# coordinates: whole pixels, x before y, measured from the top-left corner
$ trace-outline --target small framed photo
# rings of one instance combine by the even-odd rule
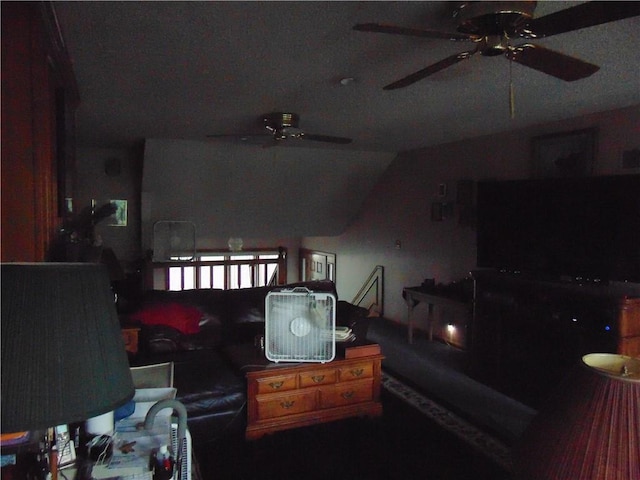
[[[127,200],[110,200],[108,201],[116,206],[116,210],[107,220],[109,226],[127,226]]]
[[[532,143],[532,166],[533,176],[537,178],[554,177],[578,177],[592,175],[596,143],[597,129],[593,128],[534,137]]]

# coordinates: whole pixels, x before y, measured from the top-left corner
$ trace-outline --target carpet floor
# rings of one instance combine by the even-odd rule
[[[397,376],[449,409],[462,415],[468,420],[486,430],[492,432],[511,445],[520,438],[536,412],[531,408],[471,378],[466,372],[469,361],[467,352],[437,341],[429,341],[426,334],[421,331],[415,331],[413,344],[408,344],[406,325],[399,324],[383,318],[371,319],[366,338],[380,345],[385,358],[383,362],[383,369],[394,372]]]
[[[242,428],[235,428],[215,443],[194,448],[203,479],[250,480],[254,479],[303,480],[381,480],[385,479],[460,480],[510,480],[508,450],[500,442],[481,432],[388,374],[384,374],[381,397],[384,413],[378,418],[355,418],[275,433],[250,442],[244,440]]]

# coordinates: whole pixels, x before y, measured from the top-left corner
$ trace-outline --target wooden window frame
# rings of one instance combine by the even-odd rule
[[[224,267],[224,290],[241,288],[241,283],[231,284],[232,269],[244,266],[249,266],[251,273],[250,284],[252,288],[270,285],[284,285],[287,281],[287,248],[279,247],[275,249],[258,249],[244,250],[240,252],[231,252],[227,250],[199,250],[194,260],[186,261],[178,260],[163,262],[148,262],[145,285],[147,289],[175,290],[194,289],[213,289],[213,275],[215,267]],[[259,265],[275,265],[276,269],[271,278],[259,278],[260,272]],[[210,281],[207,286],[202,283],[202,269],[210,269],[209,277]],[[180,278],[176,289],[176,285],[171,285],[172,272],[176,272],[178,268]],[[256,256],[277,255],[276,258],[252,258],[234,259],[235,256]],[[204,257],[224,257],[218,260],[200,260]],[[239,270],[237,279],[242,280],[241,274]]]

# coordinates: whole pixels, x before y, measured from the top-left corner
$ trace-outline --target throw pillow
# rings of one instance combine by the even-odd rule
[[[150,305],[135,313],[131,316],[132,320],[137,321],[146,325],[165,325],[170,326],[185,334],[192,334],[200,332],[200,321],[203,315],[201,311],[194,307],[177,303],[166,303],[162,304],[156,304]]]

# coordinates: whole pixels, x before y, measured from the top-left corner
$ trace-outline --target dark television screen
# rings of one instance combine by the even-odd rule
[[[640,282],[640,174],[575,178],[503,181],[484,181],[478,183],[477,266],[557,278],[565,277],[607,281],[625,281]]]

